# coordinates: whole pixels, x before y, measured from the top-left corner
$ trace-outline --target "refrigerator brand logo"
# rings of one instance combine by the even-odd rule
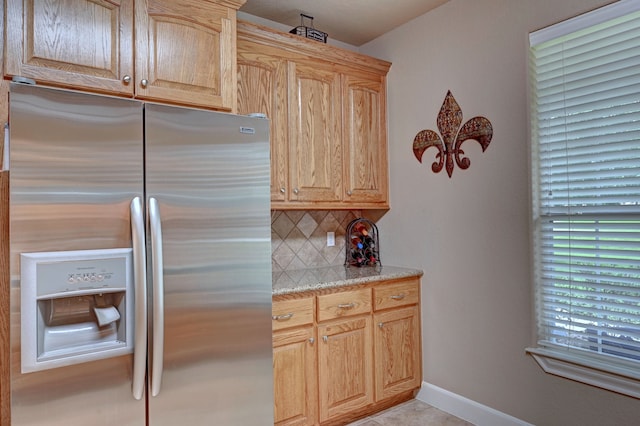
[[[468,157],[460,157],[465,154],[461,147],[462,143],[470,139],[476,140],[481,145],[483,153],[487,148],[492,140],[493,130],[490,121],[484,117],[475,117],[466,122],[460,127],[463,120],[462,111],[450,91],[448,91],[437,118],[437,125],[442,137],[432,130],[422,130],[415,136],[413,144],[413,153],[420,163],[425,150],[432,146],[438,149],[436,156],[436,161],[431,164],[433,173],[439,173],[446,164],[447,175],[451,178],[454,167],[453,158],[460,169],[466,169],[471,165]]]
[[[255,129],[250,127],[240,127],[240,133],[249,134],[255,134]]]

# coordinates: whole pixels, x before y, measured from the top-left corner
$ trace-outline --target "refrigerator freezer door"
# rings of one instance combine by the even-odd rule
[[[149,335],[164,339],[163,345],[156,345],[152,338],[149,348],[165,347],[163,356],[150,355],[150,377],[156,377],[150,385],[158,395],[149,397],[149,421],[152,426],[197,425],[273,425],[273,403],[271,325],[271,270],[268,120],[152,104],[145,104],[147,199],[156,199],[161,226],[164,294],[163,337],[151,330]]]
[[[132,248],[130,204],[133,197],[143,197],[143,181],[142,104],[131,100],[97,96],[32,86],[12,85],[10,95],[11,167],[10,196],[11,282],[11,350],[14,355],[20,353],[20,253],[125,248]],[[132,354],[107,359],[25,374],[21,374],[20,357],[13,356],[11,365],[12,425],[49,426],[85,424],[100,425],[145,425],[145,402],[132,397]]]

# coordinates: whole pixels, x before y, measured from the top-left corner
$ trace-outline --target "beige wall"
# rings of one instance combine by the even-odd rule
[[[524,350],[534,343],[528,232],[529,220],[527,86],[527,53],[529,32],[611,2],[611,0],[453,0],[362,47],[361,52],[393,62],[388,80],[388,100],[391,210],[378,223],[385,264],[423,268],[425,272],[423,290],[423,355],[424,381],[536,425],[637,425],[640,409],[638,400],[545,374]],[[412,154],[412,140],[420,129],[437,130],[436,117],[448,89],[452,91],[466,120],[477,115],[487,116],[495,129],[492,143],[484,154],[474,140],[462,144],[472,163],[468,170],[454,169],[452,178],[431,172],[435,149],[426,150],[421,165]]]

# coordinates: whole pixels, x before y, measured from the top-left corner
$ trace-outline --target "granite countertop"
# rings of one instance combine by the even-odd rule
[[[307,291],[361,284],[375,281],[402,278],[423,275],[423,270],[383,265],[366,267],[347,267],[341,265],[318,268],[278,271],[274,271],[272,275],[272,295],[278,295],[296,293]]]

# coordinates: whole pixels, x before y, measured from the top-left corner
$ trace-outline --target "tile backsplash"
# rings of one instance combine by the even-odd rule
[[[285,270],[331,266],[344,264],[345,258],[345,237],[346,229],[349,223],[360,216],[361,211],[344,211],[340,210],[324,211],[275,211],[271,211],[272,258],[272,267],[274,272]],[[327,232],[335,232],[335,246],[327,247]]]

